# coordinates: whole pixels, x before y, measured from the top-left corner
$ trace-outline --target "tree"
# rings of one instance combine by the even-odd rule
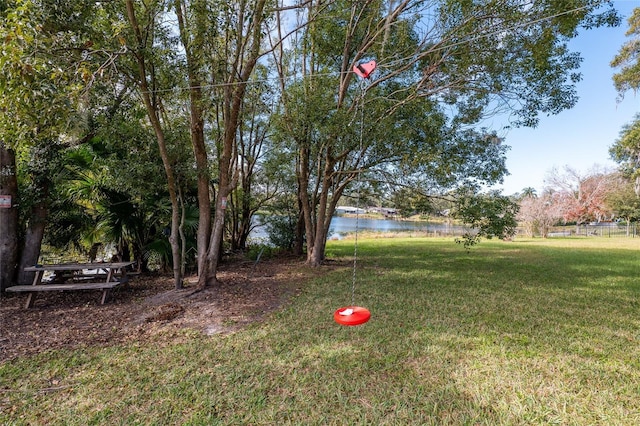
[[[82,115],[82,90],[90,76],[87,66],[92,58],[87,45],[88,36],[91,32],[94,7],[92,3],[70,4],[55,2],[20,1],[0,3],[0,36],[3,40],[3,53],[0,58],[0,148],[3,152],[3,191],[9,190],[12,202],[30,217],[22,222],[25,228],[21,229],[14,207],[0,211],[0,222],[7,224],[7,229],[0,233],[0,246],[13,248],[0,252],[2,268],[0,288],[5,288],[25,266],[35,264],[38,258],[51,200],[50,194],[55,184],[55,178],[60,168],[57,162],[62,151],[77,134],[81,133],[84,122]],[[24,244],[15,251],[15,242],[20,237]],[[19,191],[19,178],[29,191]],[[29,277],[21,273],[18,281],[28,281]]]
[[[635,115],[632,122],[623,126],[618,138],[610,148],[609,152],[612,159],[620,164],[622,174],[635,183],[634,188],[636,194],[640,197],[640,113]]]
[[[175,0],[174,5],[187,67],[192,146],[195,154],[198,179],[199,224],[198,235],[198,264],[199,278],[198,285],[200,289],[217,280],[216,273],[220,257],[225,226],[225,217],[230,195],[238,183],[239,173],[236,162],[237,154],[237,135],[242,126],[244,102],[247,86],[263,53],[262,42],[270,12],[266,0],[253,0],[227,3]],[[215,145],[214,153],[217,161],[213,166],[209,162],[204,130],[206,114],[211,116],[211,137]],[[216,172],[213,222],[211,222],[210,172]],[[205,96],[202,90],[206,76],[210,76],[211,95]]]
[[[508,198],[494,191],[484,194],[471,194],[455,197],[458,201],[452,214],[456,218],[471,226],[473,232],[468,232],[461,238],[455,241],[459,243],[463,243],[467,249],[478,243],[481,237],[491,238],[495,236],[501,239],[510,239],[515,233],[517,224],[516,217],[518,210],[518,204]]]
[[[415,191],[415,189],[405,188],[401,188],[394,192],[392,197],[393,205],[396,209],[398,209],[401,216],[408,217],[416,214],[427,215],[434,212],[434,208],[432,204],[432,198],[430,197]]]
[[[637,91],[640,87],[640,8],[635,8],[627,22],[629,27],[625,35],[632,38],[625,43],[612,61],[610,66],[621,69],[613,77],[615,87],[621,97],[629,90]],[[620,163],[623,175],[635,182],[634,187],[636,195],[640,198],[640,114],[636,114],[632,122],[624,126],[618,139],[610,149],[611,158],[616,162]]]
[[[622,98],[625,92],[632,90],[635,92],[640,88],[640,8],[635,8],[632,14],[627,20],[629,28],[626,33],[626,37],[631,37],[631,39],[624,43],[617,54],[611,62],[611,66],[615,68],[619,68],[619,70],[613,77],[614,85],[620,96]]]
[[[337,201],[360,174],[362,182],[373,178],[373,172],[404,177],[421,174],[438,184],[437,193],[445,193],[472,181],[476,185],[498,183],[505,172],[503,157],[505,149],[490,131],[475,128],[479,122],[497,111],[512,111],[514,125],[535,126],[541,113],[553,114],[572,106],[576,100],[574,85],[578,80],[579,55],[568,51],[567,41],[576,35],[576,28],[618,23],[612,7],[600,14],[595,11],[601,2],[580,1],[572,3],[570,10],[562,3],[536,3],[506,0],[475,2],[443,1],[371,1],[362,2],[309,2],[306,11],[307,25],[303,25],[290,54],[282,51],[276,59],[282,86],[282,130],[297,147],[299,155],[297,172],[299,193],[305,221],[308,262],[313,265],[321,264],[332,211]],[[373,58],[381,65],[366,84],[357,84],[351,71],[354,65]],[[367,110],[367,122],[358,129],[360,108]]]
[[[222,84],[215,93],[219,98],[217,123],[222,125],[216,139],[218,183],[215,204],[215,211],[206,259],[207,265],[205,282],[215,282],[219,260],[221,256],[221,247],[224,229],[225,211],[229,195],[237,184],[239,171],[234,169],[236,150],[236,135],[242,123],[242,111],[247,85],[263,52],[261,48],[269,13],[266,0],[252,0],[228,4],[221,12],[220,21],[226,30],[224,38],[220,40],[218,54],[212,59],[217,71],[216,75]],[[199,280],[199,288],[203,287],[203,281]]]
[[[554,192],[550,190],[545,190],[541,196],[525,196],[520,200],[518,214],[516,217],[518,221],[524,225],[526,234],[531,238],[537,233],[543,238],[547,238],[549,232],[551,227],[559,222],[563,220],[563,212],[558,198]]]
[[[265,181],[259,185],[264,188],[260,193],[271,193],[275,195],[270,200],[264,209],[271,214],[264,218],[268,228],[269,238],[274,245],[286,249],[292,249],[295,255],[300,256],[304,255],[304,222],[301,218],[301,212],[300,203],[296,186],[297,178],[291,171],[296,169],[296,153],[291,151],[285,142],[278,139],[278,133],[271,134],[269,146],[265,153],[262,169]]]
[[[270,112],[274,104],[273,93],[265,83],[267,76],[265,67],[260,67],[262,71],[256,73],[255,79],[248,88],[243,108],[243,121],[238,131],[237,138],[237,152],[235,169],[239,170],[238,186],[231,192],[228,203],[229,228],[230,241],[232,250],[244,250],[250,233],[254,227],[253,217],[258,210],[266,206],[268,202],[275,197],[277,192],[281,189],[278,180],[267,181],[264,166],[265,151],[269,148]]]
[[[11,148],[6,145],[4,141],[0,140],[0,194],[3,198],[3,202],[6,203],[0,211],[0,292],[11,285],[15,277],[18,259],[18,211],[15,205],[18,194],[15,153]]]
[[[527,198],[537,198],[537,193],[535,189],[531,187],[525,187],[520,194],[520,196],[522,199]]]
[[[98,246],[105,247],[115,246],[117,258],[130,261],[131,254],[138,264],[141,270],[146,271],[150,253],[161,248],[159,255],[168,261],[160,266],[165,270],[172,270],[171,252],[164,230],[170,222],[171,214],[162,163],[154,137],[146,124],[146,112],[131,87],[115,92],[120,95],[114,96],[109,87],[93,85],[91,93],[91,105],[110,105],[109,108],[92,108],[88,117],[88,133],[85,141],[67,150],[63,159],[65,174],[65,179],[58,189],[45,235],[48,244],[59,249],[72,247],[84,253]],[[179,170],[180,181],[183,181],[185,202],[189,203],[192,179],[182,166]],[[180,163],[186,163],[185,159],[177,157]],[[187,130],[185,126],[176,126],[180,129]]]
[[[563,214],[563,219],[568,222],[574,222],[581,224],[595,221],[599,222],[611,217],[612,213],[605,200],[614,175],[607,171],[595,168],[584,174],[566,165],[563,172],[553,168],[548,174],[546,179],[547,189],[553,192],[556,202],[560,203]]]
[[[635,192],[634,187],[634,183],[619,173],[616,178],[612,179],[612,184],[605,201],[615,214],[616,218],[621,218],[625,220],[627,227],[627,235],[630,235],[630,223],[640,221],[640,199]]]
[[[203,84],[206,80],[207,61],[211,59],[205,52],[216,51],[210,47],[208,40],[216,38],[218,28],[210,22],[209,10],[203,2],[175,0],[174,7],[177,17],[181,43],[184,51],[189,89],[190,136],[195,159],[198,191],[198,224],[197,239],[198,287],[203,288],[206,284],[208,275],[207,258],[211,228],[211,206],[210,187],[211,173],[209,159],[209,150],[206,145],[205,132],[205,118],[208,102],[203,91]]]
[[[183,287],[182,262],[185,247],[181,245],[180,231],[181,215],[180,190],[178,185],[174,162],[168,146],[166,127],[170,125],[164,119],[164,112],[161,95],[158,89],[161,84],[157,71],[161,69],[161,64],[168,58],[157,54],[153,51],[162,47],[160,37],[163,31],[157,20],[164,10],[165,6],[163,1],[154,1],[140,8],[131,0],[126,0],[126,14],[130,30],[130,51],[133,57],[132,73],[130,77],[137,83],[139,95],[146,109],[149,121],[154,132],[164,167],[171,204],[171,225],[169,239],[171,246],[174,281],[174,288],[179,289]]]

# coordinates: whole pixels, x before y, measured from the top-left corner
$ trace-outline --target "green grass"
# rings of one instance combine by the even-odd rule
[[[234,335],[205,337],[189,331],[172,340],[108,348],[49,353],[0,365],[0,424],[48,424],[69,425],[112,424],[206,425],[223,424],[434,424],[640,425],[640,239],[592,239],[522,240],[510,243],[487,241],[468,252],[448,239],[360,239],[355,302],[372,310],[372,321],[360,327],[342,327],[331,321],[334,310],[351,302],[351,269],[346,267],[306,283],[304,293],[287,309]],[[353,241],[334,241],[327,246],[328,258],[350,259],[353,254]]]

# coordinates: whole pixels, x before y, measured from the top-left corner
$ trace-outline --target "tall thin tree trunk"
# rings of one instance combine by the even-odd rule
[[[197,253],[198,275],[198,285],[205,283],[207,278],[206,267],[206,256],[208,249],[209,237],[211,229],[211,201],[209,188],[210,182],[209,163],[205,144],[203,112],[201,108],[192,105],[202,103],[202,97],[199,89],[192,89],[191,92],[198,92],[198,94],[192,94],[191,105],[191,137],[196,163],[198,203],[199,216],[197,234]]]
[[[307,252],[307,262],[311,263],[312,255],[314,247],[315,235],[315,228],[313,220],[315,216],[314,211],[315,207],[309,196],[309,181],[310,175],[309,166],[309,150],[304,144],[300,144],[297,175],[298,181],[298,199],[300,200],[301,212],[303,219],[306,236]]]
[[[235,131],[239,118],[240,110],[233,100],[241,95],[234,95],[235,90],[229,87],[225,91],[225,102],[229,107],[225,119],[225,131],[222,150],[219,159],[219,186],[216,199],[215,211],[207,256],[208,271],[207,272],[207,282],[217,282],[216,274],[219,262],[222,252],[222,242],[224,230],[225,217],[225,213],[228,197],[233,187],[237,181],[237,176],[231,177],[231,169],[232,154],[235,141]]]
[[[169,238],[171,247],[173,264],[174,286],[177,290],[183,288],[183,281],[181,271],[181,253],[179,239],[180,207],[178,202],[177,187],[172,163],[168,152],[163,128],[159,116],[158,108],[151,99],[151,93],[147,81],[148,77],[146,60],[142,48],[145,44],[145,39],[142,34],[135,12],[135,8],[132,0],[126,0],[127,14],[140,50],[134,53],[138,66],[138,83],[140,91],[140,95],[146,108],[147,114],[155,134],[167,179],[169,194],[172,208],[171,221],[171,230]]]
[[[224,128],[222,146],[218,162],[219,170],[219,188],[215,205],[215,213],[207,257],[208,267],[208,281],[217,282],[216,277],[221,251],[224,228],[224,219],[227,198],[232,189],[236,186],[238,178],[237,172],[231,170],[237,131],[239,126],[243,101],[246,89],[246,83],[254,70],[260,55],[260,50],[263,34],[263,25],[266,18],[264,11],[266,0],[256,0],[253,5],[244,4],[241,8],[253,6],[250,11],[251,21],[247,22],[247,34],[242,33],[244,22],[238,20],[238,32],[234,41],[236,50],[230,67],[232,71],[223,90],[223,110]],[[244,17],[246,10],[240,10],[239,15]]]
[[[294,254],[297,256],[302,256],[304,253],[304,243],[305,229],[304,216],[299,198],[298,199],[298,205],[299,209],[295,232],[295,239],[293,249]]]
[[[181,269],[181,276],[185,277],[186,257],[186,248],[187,244],[186,237],[184,230],[185,221],[186,215],[186,211],[183,194],[179,189],[179,198],[181,209],[181,218],[179,228],[179,232],[181,243],[181,263],[180,261]]]
[[[25,272],[24,268],[28,266],[32,266],[36,264],[40,254],[42,241],[44,236],[48,212],[48,188],[40,188],[43,192],[42,199],[32,207],[31,215],[25,236],[24,245],[21,252],[17,283],[21,285],[27,285],[33,282],[34,272]]]

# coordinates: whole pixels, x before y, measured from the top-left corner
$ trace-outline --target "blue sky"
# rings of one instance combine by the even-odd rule
[[[541,194],[546,174],[554,167],[561,169],[568,166],[585,174],[595,166],[615,168],[616,164],[610,160],[608,150],[618,137],[623,125],[631,122],[636,112],[640,112],[640,93],[627,92],[622,102],[618,102],[618,96],[611,79],[615,71],[609,64],[628,37],[624,36],[628,28],[626,19],[635,7],[640,7],[640,0],[622,0],[612,2],[623,17],[623,22],[618,28],[600,28],[582,31],[570,44],[571,50],[580,52],[583,60],[580,70],[584,78],[577,84],[578,103],[571,109],[554,116],[542,116],[538,127],[513,129],[504,134],[505,144],[511,147],[507,154],[507,167],[511,174],[504,179],[504,184],[497,187],[506,195],[510,195],[532,186]]]

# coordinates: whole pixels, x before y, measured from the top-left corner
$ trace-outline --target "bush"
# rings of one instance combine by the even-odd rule
[[[270,243],[275,247],[289,251],[293,248],[295,241],[295,230],[296,224],[294,219],[288,216],[270,216],[265,218],[266,226],[266,230]]]

